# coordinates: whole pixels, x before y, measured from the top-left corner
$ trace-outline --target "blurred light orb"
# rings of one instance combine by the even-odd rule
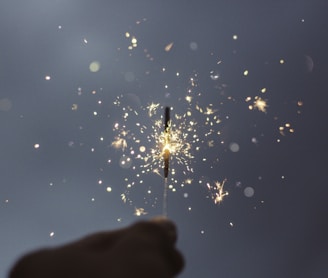
[[[139,151],[143,153],[144,152],[146,151],[146,147],[144,146],[140,146]]]
[[[107,192],[111,192],[112,190],[112,188],[111,187],[107,187],[106,190]]]
[[[7,98],[2,98],[4,99],[0,99],[0,111],[5,111],[5,112],[10,110],[12,107],[12,102],[11,100]]]
[[[196,51],[198,48],[198,44],[195,42],[191,42],[189,46],[192,51]]]
[[[94,61],[92,62],[91,62],[89,66],[89,70],[92,72],[98,72],[100,69],[100,63],[98,61]]]
[[[239,145],[237,143],[233,142],[231,144],[230,142],[229,148],[231,152],[238,152],[240,149]]]
[[[127,169],[131,167],[132,163],[132,159],[129,157],[125,155],[124,155],[120,158],[119,163],[120,167],[125,168],[123,169]]]
[[[74,141],[69,141],[68,144],[69,147],[74,147],[75,144]]]
[[[36,143],[35,145],[34,143],[34,148],[37,149],[40,147],[40,144]]]
[[[255,191],[253,187],[246,187],[244,190],[244,195],[249,198],[254,196]]]

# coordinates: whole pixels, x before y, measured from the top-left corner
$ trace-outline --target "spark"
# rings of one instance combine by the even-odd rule
[[[267,102],[266,100],[262,99],[262,98],[257,96],[257,98],[256,96],[253,104],[253,107],[258,109],[258,110],[262,112],[266,112],[266,108],[268,107]]]
[[[148,112],[149,117],[152,117],[156,112],[156,111],[160,105],[159,103],[151,103],[151,104],[147,106]]]
[[[215,204],[219,204],[222,202],[225,197],[229,195],[228,191],[226,191],[224,190],[224,186],[226,182],[226,179],[221,182],[217,181],[215,181],[214,185],[207,183],[207,187],[211,194],[211,197]]]
[[[290,123],[285,123],[285,125],[279,127],[279,133],[283,136],[287,135],[286,134],[286,132],[293,133],[295,132],[294,127],[293,129]]]
[[[168,44],[165,46],[165,51],[168,52],[172,49],[174,43],[172,42]]]
[[[111,146],[115,148],[116,149],[121,149],[123,152],[127,147],[127,142],[124,138],[116,137],[115,136],[115,140],[111,143]]]
[[[135,215],[136,216],[140,216],[148,214],[145,210],[144,208],[135,208],[134,216]]]
[[[192,96],[188,96],[188,94],[185,98],[188,103],[191,103],[192,99],[193,99]]]

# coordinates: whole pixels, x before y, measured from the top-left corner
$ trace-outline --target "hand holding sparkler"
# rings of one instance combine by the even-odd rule
[[[180,252],[176,249],[175,245],[177,238],[177,232],[175,224],[171,221],[164,218],[155,218],[149,221],[140,221],[128,227],[119,230],[96,233],[80,240],[55,248],[50,248],[37,251],[26,255],[15,265],[10,274],[10,278],[24,278],[28,277],[41,278],[45,277],[50,278],[56,278],[60,277],[65,278],[77,277],[82,278],[95,277],[93,278],[108,277],[124,278],[131,277],[139,277],[148,278],[152,277],[165,278],[172,278],[182,270],[184,265],[184,260]]]

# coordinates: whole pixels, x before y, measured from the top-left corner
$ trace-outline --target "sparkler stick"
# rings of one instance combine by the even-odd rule
[[[169,168],[170,150],[169,146],[170,142],[170,107],[165,107],[165,114],[164,119],[165,123],[164,136],[164,147],[163,151],[164,161],[164,178],[168,178]]]
[[[164,145],[163,149],[164,167],[164,184],[163,205],[163,214],[166,218],[167,214],[167,201],[168,181],[169,168],[170,152],[170,135],[171,137],[170,130],[170,125],[171,127],[170,118],[170,107],[165,107],[164,122]]]

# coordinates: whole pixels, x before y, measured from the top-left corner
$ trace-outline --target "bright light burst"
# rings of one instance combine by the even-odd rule
[[[164,155],[167,150],[170,155],[170,163],[168,187],[171,192],[184,191],[184,196],[189,196],[186,192],[187,188],[200,184],[205,188],[214,204],[219,204],[229,195],[225,188],[227,181],[225,174],[216,170],[222,155],[228,153],[238,153],[243,146],[227,138],[228,129],[236,129],[229,119],[248,119],[250,113],[268,119],[265,125],[270,125],[274,133],[269,136],[275,136],[274,140],[279,143],[287,134],[295,133],[294,124],[274,112],[274,105],[270,96],[270,87],[258,86],[257,92],[247,92],[248,97],[239,92],[229,91],[229,86],[221,80],[224,76],[224,60],[211,53],[214,63],[208,74],[206,81],[201,84],[199,80],[205,80],[196,70],[188,73],[175,69],[171,69],[165,65],[156,68],[156,74],[160,74],[163,82],[161,90],[164,90],[165,100],[151,99],[147,102],[140,100],[138,96],[130,93],[120,93],[108,106],[110,111],[106,119],[112,118],[111,129],[113,133],[111,139],[105,133],[98,137],[103,145],[107,141],[106,149],[101,150],[109,155],[106,159],[110,168],[115,160],[122,169],[129,170],[124,173],[120,194],[122,202],[133,206],[135,215],[140,216],[147,213],[144,205],[155,207],[161,198],[159,190],[149,184],[153,183],[151,176],[163,178]],[[127,48],[129,57],[141,55],[145,55],[147,62],[154,63],[154,57],[146,47],[139,53],[142,43],[137,40],[137,36],[127,31],[125,37],[128,43]],[[89,112],[92,118],[103,119],[100,107],[104,106],[105,100],[98,96],[98,91],[92,89],[91,94],[95,98],[96,108]],[[129,72],[124,75],[126,82],[133,82],[137,80],[142,85],[142,75],[150,79],[153,73],[150,69],[143,72],[135,73]],[[250,134],[250,144],[257,146],[261,144],[262,131],[257,129],[257,122],[248,122],[245,126],[252,127],[257,134]],[[167,101],[171,103],[171,119],[169,123],[169,134],[164,129],[163,111]],[[74,101],[71,107],[72,113],[79,113],[83,106],[79,101]],[[297,111],[297,115],[301,114],[302,100],[294,100]],[[135,190],[144,196],[136,203],[134,194],[130,193]],[[250,77],[249,71],[246,68],[242,74],[242,82]],[[206,172],[210,168],[212,177],[204,178],[199,172]],[[170,42],[165,47],[165,51],[169,55],[174,44]],[[169,74],[173,76],[171,83],[164,82],[164,76]],[[198,51],[197,43],[193,42],[189,46],[193,52]],[[78,88],[77,97],[83,96],[82,88]],[[118,187],[111,186],[110,195]],[[90,145],[91,152],[95,153],[97,149]],[[114,154],[118,154],[119,158],[113,158]],[[233,39],[237,40],[237,35],[233,35]],[[257,115],[255,111],[264,112]],[[101,168],[102,173],[108,171]],[[76,146],[73,140],[71,146]],[[179,84],[174,86],[174,81]],[[79,129],[84,130],[81,125]],[[109,183],[114,184],[111,179]],[[105,122],[102,126],[109,123]]]
[[[134,120],[136,115],[140,116],[140,122],[145,117],[149,116],[149,126],[138,122],[132,123],[129,127],[130,119],[127,112],[123,118],[124,124],[121,126],[117,124],[113,130],[117,132],[115,139],[111,144],[113,148],[120,149],[123,153],[127,151],[134,154],[134,159],[139,161],[141,174],[154,173],[162,176],[163,158],[163,153],[168,148],[174,160],[173,166],[175,163],[183,168],[183,174],[193,171],[191,164],[193,157],[192,144],[196,142],[198,138],[194,120],[188,120],[188,114],[181,115],[175,114],[174,121],[171,121],[170,130],[170,139],[168,140],[167,135],[164,131],[163,116],[162,118],[163,108],[159,103],[152,103],[145,108],[141,108],[139,112],[130,111]],[[173,176],[176,171],[172,168],[171,173]],[[117,100],[116,104],[119,106],[121,102]],[[148,148],[144,146],[147,142]],[[124,106],[122,110],[126,110]]]
[[[128,178],[125,179],[126,184],[122,198],[123,202],[133,204],[134,202],[130,196],[130,192],[137,186],[142,183],[146,176],[152,174],[158,175],[163,178],[164,153],[167,149],[170,154],[170,159],[169,190],[175,192],[186,184],[191,184],[193,180],[194,168],[198,160],[210,165],[207,161],[205,150],[220,146],[221,143],[220,138],[221,134],[220,125],[222,121],[218,113],[219,109],[215,105],[210,103],[204,105],[198,100],[203,97],[197,90],[197,74],[189,78],[189,86],[186,91],[186,96],[180,100],[180,107],[182,103],[182,109],[178,108],[172,107],[171,112],[171,119],[169,123],[169,133],[164,131],[164,122],[163,115],[164,107],[159,103],[152,102],[143,107],[133,108],[125,103],[123,95],[118,96],[113,103],[119,110],[121,114],[121,122],[114,123],[113,130],[116,134],[111,144],[112,147],[121,151],[123,157],[128,156],[133,162],[134,179]],[[228,193],[222,189],[225,182],[215,182],[211,189],[216,191],[213,201],[216,204],[220,203]],[[155,198],[154,204],[157,202],[157,198]]]
[[[223,201],[224,197],[228,196],[229,194],[228,192],[224,190],[224,186],[226,182],[226,179],[221,182],[217,181],[214,182],[214,184],[208,183],[206,184],[208,189],[211,194],[211,199],[213,200],[215,204],[219,204]]]

